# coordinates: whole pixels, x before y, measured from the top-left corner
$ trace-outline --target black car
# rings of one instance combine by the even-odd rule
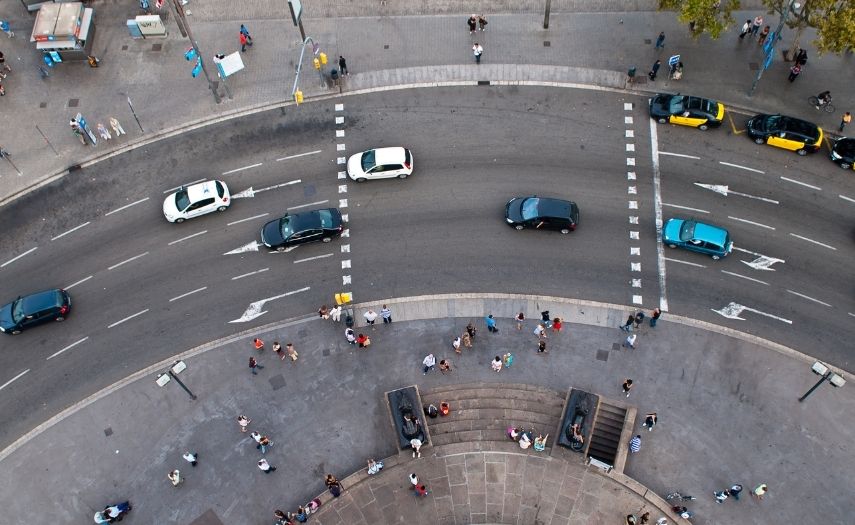
[[[846,137],[836,140],[830,156],[832,160],[844,169],[853,169],[853,165],[855,165],[855,139]]]
[[[758,144],[766,144],[793,151],[800,155],[804,155],[818,151],[821,147],[823,136],[822,130],[813,123],[797,118],[777,114],[773,115],[759,114],[747,121],[747,134]]]
[[[556,230],[566,234],[576,229],[579,221],[579,207],[573,202],[559,199],[530,196],[513,198],[507,203],[505,213],[506,223],[518,230],[528,228]]]
[[[651,118],[655,119],[660,123],[670,123],[695,127],[701,130],[705,130],[711,127],[720,127],[725,113],[725,107],[717,101],[693,96],[662,94],[658,94],[650,99],[649,110]]]
[[[59,289],[55,289],[24,296],[20,296],[12,302],[0,307],[0,331],[9,334],[15,335],[35,325],[50,321],[63,321],[69,313],[71,306],[71,300],[69,295],[66,291]]]
[[[343,230],[343,223],[340,211],[334,207],[286,215],[273,221],[268,222],[261,230],[261,237],[263,244],[269,248],[274,248],[281,251],[290,246],[317,241],[329,242],[335,237],[340,236]]]

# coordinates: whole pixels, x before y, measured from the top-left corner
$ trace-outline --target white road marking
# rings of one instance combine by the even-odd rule
[[[249,187],[249,188],[238,193],[230,195],[232,199],[250,198],[254,197],[254,191],[252,187]]]
[[[318,256],[307,258],[295,260],[292,262],[295,264],[312,261],[314,260],[321,259],[333,256],[332,252],[331,254],[326,254]]]
[[[226,175],[242,171],[263,165],[263,163],[258,163],[254,164],[242,167],[227,171],[222,173],[222,175]]]
[[[785,263],[785,260],[783,260],[763,255],[759,255],[757,258],[751,261],[747,261],[741,260],[741,262],[752,268],[756,270],[773,271],[777,271],[773,268],[770,267],[776,263]]]
[[[662,209],[663,205],[661,191],[659,156],[661,152],[658,149],[658,135],[656,124],[653,119],[649,119],[652,163],[654,196],[654,210],[655,216],[656,238],[658,277],[660,291],[659,308],[664,311],[668,311],[666,269],[664,250],[664,246],[662,241],[663,215]]]
[[[352,284],[352,280],[351,275],[346,275],[342,276],[342,280],[343,278],[342,285],[345,286],[350,285]]]
[[[258,301],[252,302],[240,318],[228,322],[231,323],[248,322],[266,313],[266,311],[262,311],[263,307],[267,302],[282,298],[299,293],[307,291],[311,288],[305,286],[304,288],[288,292]]]
[[[810,242],[823,247],[836,251],[838,249],[837,248],[805,237],[792,233],[789,234],[792,236],[798,238],[805,241]]]
[[[265,213],[261,214],[231,222],[227,223],[227,227],[232,225],[241,223],[267,216],[270,213]]]
[[[627,158],[626,163],[629,166],[634,166],[636,165],[635,158]]]
[[[112,328],[118,325],[136,317],[148,312],[149,310],[150,309],[146,309],[125,318],[109,325],[108,324],[107,328]]]
[[[90,276],[89,276],[74,283],[63,288],[64,290],[68,290],[82,283],[87,281],[93,277],[91,274]]]
[[[627,180],[630,181],[636,180],[636,173],[632,171],[628,171],[627,174]]]
[[[806,295],[787,289],[787,292],[797,296],[805,299],[822,305],[827,307],[831,307],[832,305]]]
[[[344,105],[339,103],[338,103],[336,104],[335,105],[335,111],[341,111],[344,109]]]
[[[819,191],[823,190],[819,187],[815,186],[799,181],[782,176],[780,178],[785,181],[789,182],[806,187]]]
[[[52,238],[51,237],[51,242],[84,227],[90,224],[90,221],[88,221],[84,223],[67,231],[56,236]]]
[[[632,296],[633,304],[642,305],[643,303],[643,299],[641,295],[634,295]]]
[[[174,297],[169,300],[169,302],[173,302],[198,292],[203,291],[207,289],[207,287],[202,287],[197,289],[196,289],[178,296]]]
[[[719,164],[726,166],[732,167],[761,174],[764,174],[765,172],[761,170],[747,167],[745,166],[734,164],[722,161],[719,161]]]
[[[694,185],[707,189],[725,196],[734,195],[776,204],[780,204],[779,201],[743,193],[730,190],[728,185],[720,185],[704,184],[695,182]]]
[[[706,210],[698,209],[679,205],[667,203],[663,203],[663,207],[664,206],[691,211],[699,213],[709,214],[710,212]]]
[[[170,246],[191,238],[207,233],[207,229],[202,231],[198,232],[182,238],[169,242],[168,245]]]
[[[2,390],[13,382],[15,381],[30,371],[30,369],[26,369],[26,370],[20,373],[5,383],[1,386],[0,385],[0,390]]]
[[[692,159],[696,160],[700,160],[700,157],[690,155],[674,153],[662,151],[658,151],[657,154],[660,155],[678,157]]]
[[[252,241],[252,242],[230,251],[223,254],[223,255],[236,254],[259,250],[260,243],[256,241]]]
[[[736,217],[732,216],[728,216],[729,219],[760,227],[775,231],[776,228],[766,225],[745,219],[743,219]]]
[[[184,187],[199,183],[204,181],[208,179],[202,178],[182,185],[177,187],[171,188],[163,192],[163,194],[166,194],[174,192]]]
[[[850,202],[855,203],[855,199],[840,194],[839,197],[840,198],[844,200],[846,200]]]
[[[336,145],[336,150],[339,151],[345,151],[346,149],[346,145],[341,143],[337,144]]]
[[[286,211],[289,211],[317,205],[325,204],[329,202],[329,200],[322,200],[324,201],[319,201],[311,203],[286,208]]]
[[[732,302],[719,310],[711,309],[713,311],[727,318],[740,320],[744,320],[746,319],[739,317],[740,312],[747,311],[761,315],[790,324],[792,324],[792,321],[787,319],[770,314]]]
[[[670,258],[665,257],[664,260],[669,262],[673,262],[687,265],[702,268],[706,268],[706,266],[704,265],[699,264],[681,260]]]
[[[90,338],[87,336],[77,341],[58,351],[46,358],[46,360],[49,360],[57,356],[79,344],[84,342]]]
[[[127,263],[142,257],[148,254],[150,252],[144,252],[144,253],[137,255],[126,260],[109,267],[108,266],[108,270],[111,270],[116,268]]]
[[[29,254],[37,249],[37,247],[34,247],[29,250],[9,260],[2,264],[0,264],[0,268],[4,267],[25,256]]]
[[[287,186],[301,183],[301,179],[297,179],[288,182],[275,185],[259,189],[254,191],[255,194],[274,189]]]
[[[119,212],[136,205],[146,201],[149,200],[149,197],[145,197],[147,198],[144,198],[134,202],[121,207],[106,213],[105,212],[105,217],[115,213]]]
[[[769,286],[769,283],[760,280],[745,276],[732,272],[721,270],[722,273],[736,277],[744,279],[761,284]]]
[[[848,316],[849,315],[853,317],[855,317],[855,313],[851,312],[848,312]]]
[[[288,160],[305,156],[317,154],[322,152],[322,150],[316,150],[310,152],[302,153],[288,156],[276,159],[277,162],[281,161]]]
[[[269,268],[264,268],[259,270],[239,275],[231,278],[231,280],[237,280],[246,277],[265,272],[269,270]]]
[[[341,268],[343,269],[347,269],[352,268],[350,259],[346,259],[348,260],[342,260],[341,263]]]

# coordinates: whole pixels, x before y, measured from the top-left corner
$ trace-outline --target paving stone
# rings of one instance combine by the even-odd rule
[[[488,505],[493,504],[501,505],[504,499],[505,491],[505,487],[504,483],[487,483],[486,488],[486,501]]]
[[[466,524],[471,522],[471,516],[470,507],[467,505],[459,505],[455,504],[453,508],[455,520],[456,523]]]
[[[535,524],[538,513],[538,509],[536,507],[525,505],[521,505],[519,512],[519,522],[522,524]]]
[[[473,492],[470,487],[469,499],[469,503],[471,510],[472,514],[486,514],[486,493],[482,492]]]
[[[374,496],[380,507],[385,507],[395,501],[395,493],[394,488],[387,484],[383,484],[373,488],[372,493],[373,491]]]
[[[520,474],[509,474],[511,473],[505,475],[505,494],[509,493],[514,494],[521,495],[522,491],[522,486],[523,476]]]
[[[504,480],[506,468],[504,463],[486,463],[486,483],[497,483]]]
[[[514,522],[520,513],[521,503],[521,496],[518,494],[506,494],[504,503],[503,504],[503,523],[510,517],[514,517]]]
[[[450,492],[452,499],[454,505],[468,505],[469,501],[469,490],[467,485],[451,485],[450,488]]]
[[[573,498],[569,498],[565,496],[559,496],[555,508],[555,514],[569,518],[572,515],[576,500]]]
[[[364,518],[368,524],[374,524],[381,523],[383,518],[383,514],[382,509],[375,500],[368,504],[362,506],[361,511]]]
[[[446,469],[448,477],[448,481],[449,485],[466,484],[465,465],[461,464],[456,464],[448,465],[447,463]]]
[[[450,518],[453,520],[454,515],[453,510],[453,500],[451,496],[437,497],[434,494],[434,501],[437,517],[441,519],[444,518]]]
[[[470,523],[477,524],[483,524],[487,523],[487,516],[484,512],[484,514],[478,513],[472,513],[471,515],[471,519]]]
[[[429,487],[434,497],[435,498],[451,496],[449,481],[447,475],[439,478],[434,479],[430,479]]]

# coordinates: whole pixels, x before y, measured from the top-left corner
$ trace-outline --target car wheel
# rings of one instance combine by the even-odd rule
[[[14,330],[10,332],[12,333],[10,334],[15,335],[19,335],[21,332],[21,330]]]
[[[330,237],[326,237],[322,239],[323,244],[324,243],[328,243],[331,242],[332,239]]]
[[[227,207],[228,206],[221,206],[217,208],[217,209],[218,212],[222,212],[226,211]]]
[[[360,177],[356,179],[356,182],[361,183],[366,182],[367,179],[363,177]]]
[[[57,322],[61,322],[65,320],[65,317],[63,316],[59,316],[54,320]]]
[[[720,258],[721,257],[717,255],[713,255],[711,256],[713,260],[719,260]]]
[[[408,175],[409,174],[403,173],[399,175],[398,178],[402,179],[406,179]]]
[[[667,122],[667,119],[666,119],[662,117],[658,118],[658,123],[663,124]]]
[[[183,218],[178,218],[173,222],[177,223],[181,223],[185,221],[185,219]]]
[[[796,153],[801,156],[805,156],[808,153],[806,149],[802,148],[798,150],[797,149]]]
[[[754,142],[757,144],[764,144],[765,142],[764,138],[758,137],[754,139]]]
[[[706,124],[700,124],[702,125],[698,126],[698,129],[702,131],[705,131],[710,127]]]
[[[514,226],[516,230],[523,230],[524,228],[524,226],[519,224]]]
[[[675,244],[668,244],[668,247],[674,249],[677,247]]]
[[[842,162],[838,165],[843,169],[847,169],[847,170],[852,168],[852,163]]]
[[[565,228],[559,231],[563,234],[567,234],[571,231],[569,229]]]
[[[286,248],[285,246],[280,246],[276,248],[277,253],[278,252],[284,252]]]

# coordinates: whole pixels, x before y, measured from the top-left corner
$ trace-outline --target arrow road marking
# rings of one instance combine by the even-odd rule
[[[783,260],[758,254],[759,256],[752,261],[740,260],[745,264],[756,270],[775,271],[775,269],[770,267],[777,262],[784,263],[786,262]]]
[[[231,199],[250,198],[254,196],[254,192],[252,187],[249,188],[236,194],[231,194]]]
[[[694,184],[702,188],[707,189],[725,196],[732,195],[740,196],[752,199],[775,204],[780,204],[779,201],[775,200],[743,193],[729,190],[729,185],[720,185],[706,184],[695,182]]]
[[[268,312],[261,310],[267,302],[282,298],[299,293],[307,291],[311,288],[307,287],[297,290],[291,291],[275,296],[250,303],[249,307],[248,307],[240,318],[228,322],[231,323],[248,322]]]
[[[792,324],[792,321],[787,319],[770,314],[732,302],[719,310],[711,309],[713,311],[729,319],[746,320],[738,316],[744,311],[755,313],[777,320],[784,322],[788,324]]]
[[[256,241],[252,242],[235,249],[228,252],[224,253],[224,255],[235,254],[243,253],[253,251],[258,251],[260,244]]]

